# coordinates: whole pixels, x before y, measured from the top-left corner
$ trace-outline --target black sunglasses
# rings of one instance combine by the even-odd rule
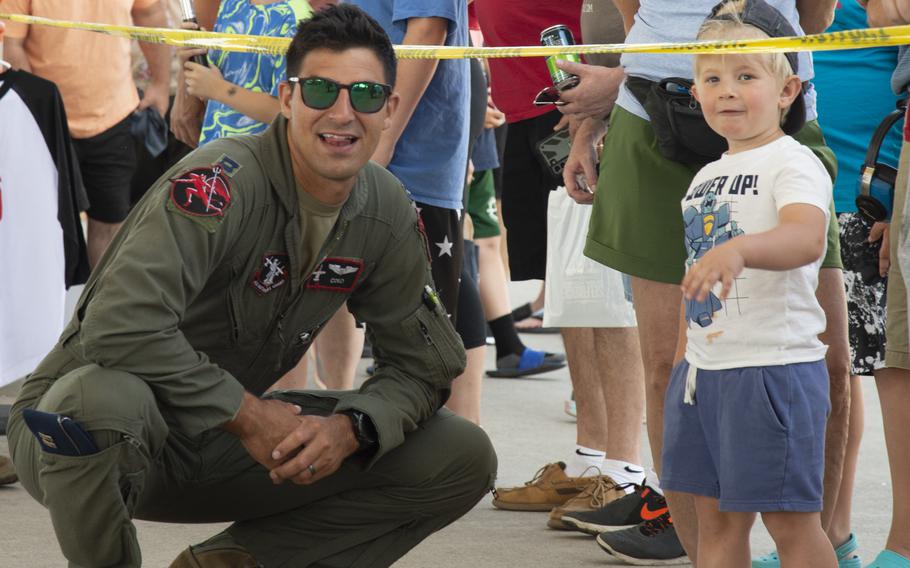
[[[356,111],[362,113],[374,113],[383,108],[391,93],[391,87],[384,84],[366,81],[360,81],[349,84],[342,84],[332,80],[320,77],[289,77],[288,82],[300,84],[301,97],[305,105],[313,109],[322,110],[329,108],[335,104],[340,91],[344,89],[348,90],[352,108]]]

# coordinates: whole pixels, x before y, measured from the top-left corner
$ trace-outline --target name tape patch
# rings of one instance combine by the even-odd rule
[[[313,272],[307,282],[307,288],[318,289],[340,292],[352,292],[363,270],[364,264],[362,260],[358,259],[330,257],[324,259]]]

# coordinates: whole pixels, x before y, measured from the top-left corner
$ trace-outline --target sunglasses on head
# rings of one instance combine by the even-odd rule
[[[301,97],[305,105],[313,109],[322,110],[329,108],[335,104],[341,90],[348,90],[352,108],[356,111],[362,113],[375,113],[382,109],[391,93],[391,87],[384,84],[366,81],[360,81],[349,84],[342,84],[332,80],[320,77],[289,77],[288,82],[299,84]]]

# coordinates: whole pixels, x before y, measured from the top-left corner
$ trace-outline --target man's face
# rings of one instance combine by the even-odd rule
[[[335,102],[328,108],[319,110],[308,107],[302,100],[299,84],[281,83],[279,93],[282,114],[289,120],[288,135],[291,155],[302,183],[351,182],[371,157],[378,144],[381,134],[390,125],[390,117],[397,103],[397,95],[393,95],[377,113],[364,113],[355,111],[351,104],[349,89],[341,89]],[[386,83],[382,63],[374,52],[366,48],[354,48],[339,52],[325,49],[314,50],[305,55],[297,77],[319,77],[346,84],[362,81]]]

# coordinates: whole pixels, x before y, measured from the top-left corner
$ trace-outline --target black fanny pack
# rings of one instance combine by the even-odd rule
[[[700,106],[691,93],[692,80],[680,78],[667,78],[657,82],[629,75],[626,80],[626,86],[648,113],[660,153],[667,159],[688,165],[702,165],[718,159],[728,148],[727,141],[708,126]]]

